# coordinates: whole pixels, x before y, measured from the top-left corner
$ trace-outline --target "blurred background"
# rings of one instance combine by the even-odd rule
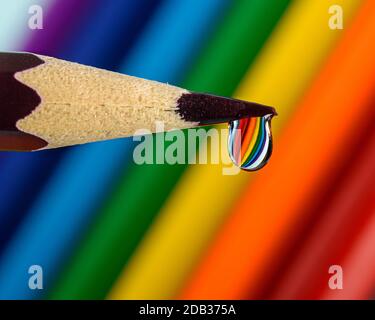
[[[373,120],[375,109],[375,3],[370,0],[206,0],[80,0],[15,0],[0,3],[0,51],[29,51],[176,85],[192,90],[234,97],[274,106],[279,114],[272,122],[274,150],[269,163],[260,171],[223,175],[223,164],[136,165],[131,155],[136,144],[129,138],[32,153],[0,152],[0,299],[371,299],[375,297],[375,130]]]

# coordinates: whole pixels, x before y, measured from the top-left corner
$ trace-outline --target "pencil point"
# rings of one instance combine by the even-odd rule
[[[199,93],[188,93],[182,95],[179,99],[177,108],[180,116],[186,121],[197,122],[201,125],[206,125],[229,122],[228,121],[251,117],[259,117],[267,115],[277,115],[276,110],[272,107],[246,101],[207,94]]]

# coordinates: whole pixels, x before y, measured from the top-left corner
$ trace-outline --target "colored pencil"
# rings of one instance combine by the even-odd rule
[[[354,242],[353,247],[346,258],[338,262],[343,271],[343,290],[333,290],[327,286],[325,291],[318,298],[323,299],[345,300],[352,299],[370,299],[374,289],[375,273],[375,254],[374,245],[375,223],[375,202],[373,201],[375,194],[374,191],[371,196],[373,197],[367,202],[368,206],[367,210],[370,216],[364,227],[360,232],[358,239]]]
[[[50,57],[26,53],[0,53],[0,79],[1,87],[6,89],[0,90],[1,112],[3,116],[0,121],[0,150],[31,151],[81,144],[96,141],[107,140],[135,135],[138,130],[156,131],[155,121],[163,122],[165,131],[189,128],[241,119],[247,117],[259,117],[276,114],[273,108],[254,103],[199,93],[195,93],[170,85],[90,67]]]
[[[318,191],[327,176],[335,170],[337,160],[345,156],[347,148],[352,144],[351,133],[359,127],[369,111],[369,101],[375,82],[375,61],[371,58],[375,43],[367,41],[375,31],[375,7],[373,1],[365,1],[354,22],[346,31],[343,38],[328,60],[312,87],[302,101],[274,151],[273,160],[262,173],[247,189],[232,211],[230,218],[217,237],[182,294],[182,298],[253,298],[257,288],[258,283],[264,281],[264,277],[272,271],[273,263],[282,252],[289,241],[293,241],[294,226],[304,220],[300,213]]]
[[[128,173],[122,161],[123,179],[126,183],[125,190],[122,186],[119,192],[114,192],[115,201],[111,201],[114,205],[100,214],[96,220],[92,222],[92,228],[77,252],[68,265],[50,296],[54,299],[104,298],[112,283],[121,269],[130,249],[152,220],[148,215],[154,211],[127,210],[128,207],[136,207],[143,180],[133,180],[134,174]],[[155,13],[128,57],[123,63],[122,70],[134,75],[173,83],[182,78],[187,66],[191,64],[198,50],[204,43],[207,37],[206,30],[211,30],[219,22],[229,3],[227,1],[203,2],[198,0],[185,2],[169,0],[162,3]],[[121,167],[114,165],[114,159],[118,158],[120,150],[126,150],[130,153],[134,144],[126,140],[121,143],[121,148],[113,148],[104,155],[100,150],[88,152],[84,160],[85,167],[90,168],[97,167],[92,162],[92,158],[101,159],[98,163],[105,161],[104,156],[108,157],[109,165],[105,175],[94,175],[95,179],[107,181],[106,176],[117,176]],[[104,193],[108,188],[108,184],[96,183],[91,176],[75,186],[69,186],[69,189],[80,190],[87,184],[94,185],[97,193]],[[80,200],[86,205],[74,214],[80,214],[92,208],[92,194],[87,194]],[[148,169],[152,166],[139,166],[144,176],[153,171]],[[174,44],[179,41],[181,33],[185,34],[183,43],[177,49]],[[79,167],[72,166],[71,174],[76,174],[80,172]],[[168,182],[168,176],[160,176],[164,184]],[[60,181],[61,185],[69,185],[69,179],[65,181]],[[161,64],[160,60],[168,59],[168,64]],[[153,189],[154,194],[158,192],[158,188]],[[125,206],[123,200],[126,189]],[[189,27],[193,20],[193,28]],[[72,202],[75,199],[73,191]],[[122,240],[125,235],[127,240]],[[94,280],[96,285],[92,286]]]
[[[335,181],[336,188],[330,202],[321,209],[317,223],[309,233],[306,239],[302,239],[298,253],[293,257],[289,259],[288,267],[284,273],[279,275],[280,279],[278,283],[274,283],[269,297],[275,299],[319,299],[323,290],[328,287],[328,270],[330,266],[340,264],[342,260],[342,256],[346,255],[363,228],[372,213],[371,207],[368,203],[374,197],[375,183],[375,132],[371,121],[370,125],[365,126],[366,130],[357,137],[355,150],[348,150],[347,163],[339,172],[345,178]],[[348,270],[345,269],[345,278]],[[371,102],[373,107],[375,102]],[[330,189],[335,189],[332,185]]]

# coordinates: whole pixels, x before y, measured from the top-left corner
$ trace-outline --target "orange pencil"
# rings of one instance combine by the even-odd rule
[[[370,40],[375,33],[375,1],[368,0],[362,7],[352,26],[346,30],[341,41],[330,57],[312,87],[304,98],[279,141],[275,141],[275,148],[273,157],[269,164],[247,188],[235,207],[228,221],[224,226],[180,297],[188,299],[214,298],[225,299],[242,299],[255,297],[257,286],[270,276],[284,250],[293,239],[293,235],[305,218],[300,214],[304,207],[308,206],[328,176],[335,170],[336,162],[346,155],[346,151],[352,144],[352,132],[358,128],[369,110],[369,100],[372,94],[375,82],[375,42]]]

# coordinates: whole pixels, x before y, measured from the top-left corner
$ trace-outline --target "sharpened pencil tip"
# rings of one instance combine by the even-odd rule
[[[251,117],[259,117],[267,115],[275,116],[277,114],[274,108],[251,102],[236,99],[217,96],[209,94],[199,93],[188,93],[183,95],[178,99],[177,111],[182,118],[186,121],[199,123],[199,125],[206,125],[229,122],[228,121]]]

